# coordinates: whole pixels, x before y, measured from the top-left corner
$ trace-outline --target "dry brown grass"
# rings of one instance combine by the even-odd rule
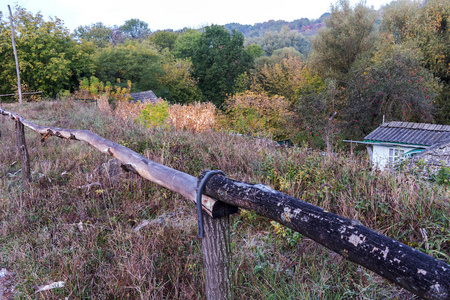
[[[26,129],[33,176],[32,188],[22,191],[15,147],[14,123],[0,116],[0,269],[5,268],[15,273],[17,299],[84,299],[203,299],[205,295],[200,242],[197,238],[194,207],[178,195],[129,173],[122,173],[114,181],[95,170],[110,158],[80,142],[50,138],[43,144],[38,136]],[[36,123],[66,128],[87,129],[130,148],[155,161],[196,176],[204,169],[221,169],[231,178],[267,185],[347,217],[356,217],[364,224],[425,251],[424,242],[419,229],[426,228],[429,234],[430,254],[444,260],[450,252],[449,206],[448,193],[439,187],[404,173],[384,174],[373,172],[364,156],[358,157],[344,155],[327,156],[302,148],[264,147],[255,143],[253,139],[214,132],[193,135],[190,131],[149,129],[101,112],[94,104],[66,101],[7,105],[2,108],[15,112]],[[282,236],[275,234],[269,221],[250,212],[231,217],[233,262],[233,278],[237,299],[414,299],[411,295],[370,272],[354,265],[304,237]],[[66,280],[66,287],[34,295],[33,287],[61,280]],[[151,223],[136,232],[135,228],[146,219]]]
[[[201,132],[210,131],[215,128],[216,123],[215,120],[216,113],[216,109],[215,105],[209,102],[204,103],[196,102],[195,103],[187,105],[174,104],[169,107],[169,111],[171,122],[176,129],[184,129],[196,132]]]
[[[126,101],[121,101],[117,102],[116,107],[114,111],[115,115],[122,119],[130,121],[132,121],[136,120],[139,116],[142,110],[145,109],[146,106],[147,105],[139,102],[138,103],[134,103]]]
[[[170,105],[168,111],[171,125],[178,130],[187,130],[195,132],[204,132],[213,130],[216,126],[216,107],[211,103],[201,103],[197,102],[189,105],[182,105],[178,104]],[[134,103],[130,103],[122,101],[117,103],[115,111],[114,110],[115,115],[127,120],[136,120],[147,105],[148,104]]]
[[[106,94],[99,94],[101,95],[95,96],[95,98],[97,102],[97,106],[100,111],[106,114],[112,114],[113,111],[109,103],[109,96]]]

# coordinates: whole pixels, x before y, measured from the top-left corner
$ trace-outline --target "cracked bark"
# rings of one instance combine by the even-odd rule
[[[351,260],[373,271],[419,296],[428,299],[450,299],[450,266],[445,263],[392,239],[377,233],[363,226],[357,221],[344,218],[305,202],[273,190],[261,184],[254,185],[229,179],[223,176],[214,176],[207,182],[202,200],[203,209],[211,216],[220,217],[234,211],[239,207],[251,210],[260,215],[265,216],[287,226]],[[127,169],[136,171],[142,177],[178,193],[194,202],[196,197],[197,178],[146,159],[134,151],[105,139],[86,130],[73,130],[50,127],[38,126],[25,120],[19,116],[0,109],[0,114],[8,116],[21,122],[28,127],[44,136],[48,134],[67,139],[74,139],[84,141],[106,154],[112,155],[125,165]],[[215,256],[220,257],[221,264],[227,265],[227,246],[221,244],[220,240],[226,240],[226,237],[220,238],[216,237],[211,240],[205,239],[205,247],[214,249]],[[205,230],[210,232],[219,231],[216,223],[210,218],[205,218]],[[222,272],[219,282],[228,280],[228,272]],[[215,275],[209,275],[212,271],[205,271],[206,280],[211,280]],[[212,270],[220,264],[211,263]],[[216,222],[223,222],[222,217]],[[229,295],[225,288],[224,295]]]
[[[103,153],[110,155],[118,159],[121,164],[123,164],[126,169],[138,174],[142,177],[157,184],[180,194],[194,203],[196,203],[197,178],[193,176],[151,161],[139,154],[125,147],[103,138],[87,130],[76,130],[53,127],[40,126],[28,121],[16,114],[0,109],[0,115],[7,116],[40,134],[45,138],[49,136],[54,136],[65,139],[69,139],[83,141],[89,144]],[[226,205],[207,196],[202,195],[202,207],[205,212],[214,217],[219,217],[229,213],[237,212],[237,208]]]
[[[20,158],[22,167],[22,184],[24,189],[26,189],[30,186],[31,180],[31,175],[29,155],[27,149],[25,136],[24,129],[24,125],[18,120],[15,121],[16,137],[16,142],[18,154]]]
[[[450,299],[450,266],[447,264],[397,241],[373,231],[362,225],[358,221],[344,218],[293,197],[287,195],[260,184],[255,185],[230,179],[222,176],[213,176],[205,186],[204,194],[231,205],[253,211],[258,214],[269,218],[291,228],[356,263],[369,269],[415,294],[426,299]]]
[[[202,240],[203,260],[204,264],[205,284],[205,291],[208,300],[227,300],[232,299],[231,284],[232,284],[231,277],[232,274],[230,232],[229,217],[213,218],[203,214],[204,232],[204,236]]]

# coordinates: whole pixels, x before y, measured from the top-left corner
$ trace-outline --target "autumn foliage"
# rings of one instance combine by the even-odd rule
[[[281,139],[286,139],[289,135],[289,130],[288,126],[293,115],[289,108],[289,103],[284,97],[276,95],[271,97],[265,93],[257,93],[248,91],[228,98],[224,104],[225,109],[222,118],[222,123],[224,127],[235,132],[243,134],[248,134],[253,136],[268,137],[276,140]]]

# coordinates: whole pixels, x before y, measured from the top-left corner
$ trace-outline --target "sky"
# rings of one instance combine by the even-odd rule
[[[178,30],[186,27],[194,29],[213,24],[222,25],[229,23],[252,24],[273,20],[280,20],[291,21],[302,18],[317,19],[324,13],[330,11],[330,4],[335,4],[337,0],[228,0],[222,1],[204,0],[110,0],[7,0],[2,2],[0,9],[4,13],[8,12],[7,4],[13,8],[16,3],[33,13],[41,12],[47,21],[51,17],[57,17],[64,21],[65,26],[72,31],[80,25],[88,25],[99,22],[109,26],[118,25],[123,25],[126,20],[136,18],[148,23],[151,31],[169,29]],[[377,9],[393,0],[366,0],[367,5]],[[360,1],[350,0],[350,4],[354,5]]]

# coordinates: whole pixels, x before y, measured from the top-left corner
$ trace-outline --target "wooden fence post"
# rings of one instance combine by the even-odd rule
[[[25,189],[29,187],[31,180],[30,163],[29,156],[26,144],[24,129],[24,126],[22,122],[18,119],[16,119],[15,124],[16,130],[16,134],[17,148],[19,156],[21,160],[22,166],[22,174],[23,186]]]
[[[208,300],[228,300],[232,299],[231,283],[232,285],[231,242],[229,216],[219,217],[221,218],[213,218],[203,213],[204,235],[202,242],[203,260],[204,264],[205,276],[206,296]]]
[[[209,215],[202,211],[199,220],[199,237],[203,234],[202,245],[205,280],[205,293],[208,300],[232,300],[232,272],[231,249],[231,240],[229,215],[238,212],[237,208],[223,204],[217,206],[216,214]],[[200,196],[203,192],[205,184],[216,175],[225,175],[222,171],[218,170],[215,171],[205,170],[199,176],[197,191],[197,205],[200,200]],[[197,206],[197,212],[198,215],[200,207]],[[200,222],[202,219],[203,227]]]

